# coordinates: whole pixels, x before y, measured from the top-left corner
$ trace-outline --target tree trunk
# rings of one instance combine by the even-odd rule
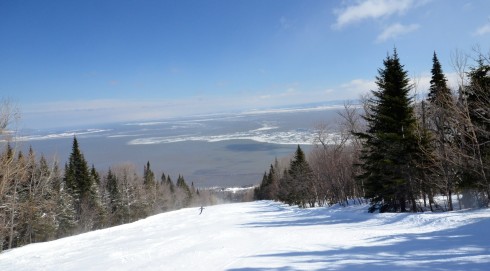
[[[14,183],[14,188],[11,206],[10,228],[9,239],[8,248],[11,249],[12,247],[14,235],[14,226],[16,209],[17,185],[17,180],[15,180]]]
[[[452,195],[452,193],[451,189],[448,189],[448,195],[447,193],[448,201],[448,209],[449,211],[453,211]]]

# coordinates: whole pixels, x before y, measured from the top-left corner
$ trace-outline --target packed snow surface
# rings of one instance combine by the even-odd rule
[[[441,213],[397,214],[368,214],[366,205],[358,206],[300,209],[269,201],[209,206],[199,216],[199,208],[190,208],[158,215],[133,223],[49,242],[34,244],[4,252],[0,256],[0,270],[6,271],[35,270],[223,270],[427,270],[490,270],[490,209],[468,210]]]

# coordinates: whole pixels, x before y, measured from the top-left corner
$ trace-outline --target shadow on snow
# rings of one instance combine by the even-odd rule
[[[284,258],[282,262],[290,262],[292,266],[300,266],[309,270],[396,270],[400,271],[417,270],[489,270],[490,264],[490,240],[488,232],[490,228],[490,219],[479,218],[470,223],[454,228],[419,234],[415,233],[408,233],[385,236],[368,240],[366,246],[357,246],[349,248],[337,248],[325,247],[325,250],[307,251],[291,251],[282,253],[254,255],[248,257],[255,258]],[[365,214],[359,213],[340,215],[340,219],[330,220],[327,212],[317,212],[318,209],[307,212],[298,212],[284,207],[276,205],[270,212],[287,212],[276,216],[276,221],[249,223],[242,226],[247,227],[274,227],[297,226],[326,225],[354,222],[360,222],[370,219],[374,214]],[[267,267],[262,267],[227,269],[231,271],[281,270],[282,271],[297,270],[298,267],[284,266],[275,268]],[[403,219],[412,214],[406,214],[390,217],[382,223],[394,223]],[[338,213],[334,216],[338,219]],[[373,245],[369,242],[378,243]],[[307,267],[311,264],[311,268]]]

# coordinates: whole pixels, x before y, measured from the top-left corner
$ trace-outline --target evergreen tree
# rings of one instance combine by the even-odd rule
[[[92,226],[89,230],[101,229],[107,226],[107,221],[106,211],[102,202],[102,197],[101,192],[97,184],[94,179],[92,183],[91,193],[91,197],[88,202],[88,207],[91,213],[92,219]]]
[[[257,200],[277,200],[278,198],[279,180],[276,173],[273,165],[271,165],[269,171],[269,173],[265,172],[264,173],[262,180],[259,186],[254,189],[254,198]]]
[[[162,172],[161,181],[161,185],[159,186],[159,190],[160,192],[158,198],[159,202],[160,202],[159,206],[161,211],[167,211],[174,208],[175,206],[175,198],[176,200],[175,188],[170,176],[171,175],[166,175]]]
[[[122,205],[120,192],[119,190],[117,178],[112,172],[110,168],[105,179],[105,187],[108,194],[108,208],[109,208],[108,212],[110,216],[109,221],[111,225],[117,225],[121,223],[123,218],[122,209],[123,209]]]
[[[195,194],[196,193],[196,189],[194,185],[194,182],[191,182],[191,189],[190,187],[191,194]]]
[[[427,207],[427,199],[428,197],[430,210],[433,211],[434,199],[434,195],[441,185],[438,179],[439,176],[437,172],[437,167],[438,159],[435,153],[434,138],[427,126],[426,115],[425,102],[422,100],[422,120],[416,124],[418,124],[418,139],[419,151],[414,155],[415,161],[417,161],[415,176],[417,183],[416,185],[421,193],[424,201],[424,207]]]
[[[185,180],[183,176],[179,175],[179,176],[176,183],[176,187],[183,193],[182,197],[182,207],[186,207],[189,206],[190,203],[192,198],[192,194],[190,189]]]
[[[175,191],[175,186],[170,176],[171,175],[167,175],[166,183],[170,188],[171,193],[174,193]]]
[[[393,55],[386,58],[383,63],[385,68],[378,70],[378,76],[376,77],[377,91],[372,91],[373,96],[368,102],[370,112],[364,116],[368,127],[366,133],[357,133],[364,140],[361,157],[363,173],[358,178],[363,180],[366,196],[373,204],[384,203],[380,211],[405,211],[407,198],[414,203],[413,170],[415,166],[414,160],[417,147],[417,142],[415,134],[415,119],[409,92],[411,88],[407,74],[400,62],[395,48]]]
[[[453,122],[454,108],[453,97],[447,84],[447,80],[442,70],[441,64],[439,62],[436,54],[434,51],[432,73],[428,97],[428,114],[429,126],[434,136],[431,138],[432,146],[428,143],[430,135],[424,134],[426,140],[422,140],[424,150],[434,158],[435,164],[432,168],[435,173],[432,177],[432,183],[422,185],[429,194],[430,207],[432,208],[432,191],[439,187],[443,187],[448,197],[448,206],[449,210],[453,210],[451,196],[454,189],[455,176],[452,172],[457,171],[450,165],[454,164],[452,160],[451,149],[452,139],[455,135],[453,132],[454,127]],[[421,158],[421,162],[428,162],[428,159]]]
[[[143,181],[146,188],[153,188],[155,185],[155,176],[153,172],[150,167],[150,163],[149,160],[145,166],[144,165]]]
[[[464,88],[464,93],[468,107],[470,110],[469,114],[472,122],[476,128],[477,138],[481,146],[484,153],[488,153],[490,149],[490,130],[490,64],[486,64],[482,57],[480,57],[476,67],[472,68],[468,75],[470,80],[469,85]]]
[[[190,190],[189,187],[185,181],[184,177],[180,175],[179,174],[176,184],[176,186],[181,189],[186,191],[187,193],[187,190],[190,194]]]
[[[290,199],[290,191],[292,188],[291,177],[290,179],[289,173],[287,168],[284,168],[281,178],[279,179],[279,183],[278,196],[277,194],[278,200],[279,200],[286,203],[291,205],[293,204],[291,200]]]
[[[264,172],[264,174],[261,182],[259,186],[254,189],[254,199],[259,200],[264,200],[268,199],[266,196],[266,191],[268,184],[268,177],[267,172]]]
[[[303,208],[307,207],[307,204],[314,204],[314,199],[312,202],[311,198],[315,198],[311,189],[313,180],[313,172],[310,167],[307,161],[304,153],[298,144],[295,154],[294,159],[291,161],[288,173],[290,180],[289,190],[290,189],[288,197],[289,204],[294,204],[298,205]]]
[[[95,165],[94,167],[93,163],[91,169],[90,174],[94,182],[98,185],[100,185],[100,176],[96,169],[95,170]]]
[[[278,191],[279,187],[279,180],[278,175],[274,166],[272,165],[270,165],[270,167],[269,172],[267,176],[267,180],[269,187],[267,193],[268,191],[268,198],[271,200],[277,200]],[[277,164],[277,158],[276,160],[276,166]]]
[[[17,211],[14,212],[14,221],[16,221],[13,231],[15,235],[13,246],[15,247],[25,245],[31,243],[32,228],[32,224],[35,223],[35,215],[37,207],[32,203],[33,197],[30,190],[31,186],[33,167],[30,162],[30,157],[32,154],[32,149],[30,149],[28,158],[26,158],[21,151],[18,152],[16,164],[20,168],[24,170],[17,171],[15,175],[16,189],[17,187],[16,201]]]
[[[54,239],[56,234],[56,192],[53,188],[53,175],[51,170],[45,157],[42,154],[34,177],[39,180],[39,184],[36,190],[39,198],[40,211],[39,220],[34,230],[36,234],[36,241],[46,241]]]
[[[22,213],[23,217],[20,220],[21,224],[19,229],[21,237],[22,243],[26,244],[49,240],[54,237],[55,229],[55,220],[53,192],[50,188],[50,170],[43,156],[37,164],[35,154],[31,147],[27,156],[25,170],[25,182],[20,186],[24,187],[23,191],[19,191],[19,194],[22,194]]]
[[[74,204],[74,199],[71,193],[69,193],[65,180],[61,175],[59,168],[57,163],[54,164],[52,173],[53,177],[53,188],[55,192],[56,202],[56,208],[55,208],[57,228],[56,231],[56,237],[59,238],[65,237],[71,235],[76,227],[77,223],[76,219],[76,212]]]
[[[149,214],[154,212],[159,209],[157,201],[158,201],[158,193],[157,184],[155,180],[155,176],[150,166],[150,162],[148,161],[146,165],[144,166],[143,177],[143,184],[145,189],[144,194],[145,194],[143,202],[143,206],[145,204],[147,211],[145,212]]]
[[[65,175],[64,180],[67,186],[68,191],[71,193],[74,200],[74,205],[76,212],[76,217],[77,221],[84,221],[81,226],[84,230],[88,230],[94,226],[95,222],[93,218],[96,212],[100,212],[100,206],[97,201],[97,191],[94,191],[95,185],[87,163],[81,151],[77,140],[74,136],[72,150],[70,155],[68,164],[65,167]],[[91,213],[89,219],[88,215],[89,211]]]
[[[437,57],[436,51],[433,55],[433,65],[431,71],[432,77],[431,75],[430,86],[428,96],[428,100],[430,104],[435,105],[441,107],[447,107],[447,103],[452,102],[452,96],[451,91],[447,85],[447,80],[443,72],[442,67]]]
[[[73,140],[72,151],[70,155],[69,161],[65,168],[65,182],[67,185],[67,187],[73,195],[76,201],[80,202],[81,199],[88,197],[91,193],[91,189],[93,180],[91,177],[86,160],[85,159],[79,148],[78,140],[75,136]],[[79,206],[77,206],[77,211],[79,211]]]

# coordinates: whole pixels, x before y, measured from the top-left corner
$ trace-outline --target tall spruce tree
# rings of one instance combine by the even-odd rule
[[[262,200],[266,199],[264,195],[264,189],[267,183],[267,172],[264,172],[264,176],[262,178],[262,182],[261,180],[260,185],[254,188],[254,199],[257,200]]]
[[[266,191],[268,187],[268,176],[266,172],[265,171],[261,182],[259,186],[254,189],[254,198],[257,200],[266,200],[268,199]]]
[[[95,165],[94,167],[93,163],[90,171],[90,175],[95,183],[95,184],[100,185],[100,176],[96,169],[95,170]]]
[[[153,171],[152,171],[150,167],[150,163],[149,160],[145,166],[144,165],[143,180],[144,184],[146,188],[154,188],[155,184],[156,184],[155,180],[155,176]]]
[[[276,200],[277,199],[278,189],[278,183],[279,181],[277,175],[276,170],[272,164],[271,164],[268,175],[267,177],[269,186],[268,191],[268,198],[272,200]]]
[[[312,201],[310,199],[315,197],[312,190],[313,172],[310,167],[307,161],[304,153],[298,144],[295,154],[294,159],[290,163],[289,171],[288,171],[291,183],[290,187],[289,196],[289,203],[292,203],[298,205],[303,208],[307,207],[308,202],[311,206]]]
[[[409,92],[411,88],[407,74],[400,62],[395,48],[392,56],[388,55],[383,62],[384,67],[378,70],[378,75],[375,80],[379,90],[372,91],[373,97],[369,99],[368,104],[370,112],[364,116],[367,123],[367,132],[356,134],[364,140],[361,157],[363,173],[358,177],[363,180],[366,196],[373,205],[382,203],[381,211],[406,211],[406,201],[411,200],[413,209],[415,201],[412,180],[413,176],[414,160],[417,147],[417,142],[415,134],[415,117]]]
[[[433,155],[435,163],[433,168],[435,173],[429,185],[424,185],[429,195],[430,206],[432,209],[432,192],[438,187],[442,188],[448,196],[448,209],[453,211],[453,206],[451,196],[454,189],[455,177],[452,172],[456,171],[452,166],[451,139],[455,136],[453,133],[454,123],[452,115],[454,115],[454,105],[452,93],[447,85],[447,80],[444,74],[440,63],[435,52],[433,53],[433,65],[431,71],[432,74],[428,96],[428,114],[429,128],[433,135],[432,146],[426,145],[425,151],[429,152],[433,149],[434,155]]]
[[[170,192],[173,193],[175,192],[175,186],[170,176],[171,175],[167,175],[166,182],[165,180],[166,185],[170,188]]]
[[[452,102],[452,95],[451,91],[447,85],[447,80],[443,72],[442,67],[437,57],[436,51],[433,54],[433,65],[431,71],[431,77],[428,98],[429,103],[433,105],[437,105],[442,107],[447,106],[447,102]]]
[[[182,204],[184,205],[181,207],[187,207],[190,205],[192,198],[192,194],[190,189],[183,176],[179,175],[176,183],[176,187],[180,190],[179,191],[183,193]]]
[[[109,169],[106,177],[105,178],[105,187],[108,194],[108,205],[109,221],[111,225],[117,225],[121,223],[123,219],[122,214],[123,216],[122,210],[123,208],[121,200],[121,196],[118,183],[117,177],[113,174],[111,169]]]
[[[254,191],[254,198],[257,200],[278,200],[279,180],[278,175],[275,170],[274,166],[271,164],[270,166],[269,173],[265,172],[264,173],[260,186],[255,188]]]
[[[68,164],[65,167],[65,171],[64,182],[66,183],[68,191],[71,193],[74,200],[74,205],[76,213],[76,219],[80,220],[82,213],[82,204],[86,204],[94,206],[96,201],[94,188],[94,181],[90,173],[89,168],[84,156],[80,150],[77,138],[74,136],[72,148],[72,151],[70,155]]]

